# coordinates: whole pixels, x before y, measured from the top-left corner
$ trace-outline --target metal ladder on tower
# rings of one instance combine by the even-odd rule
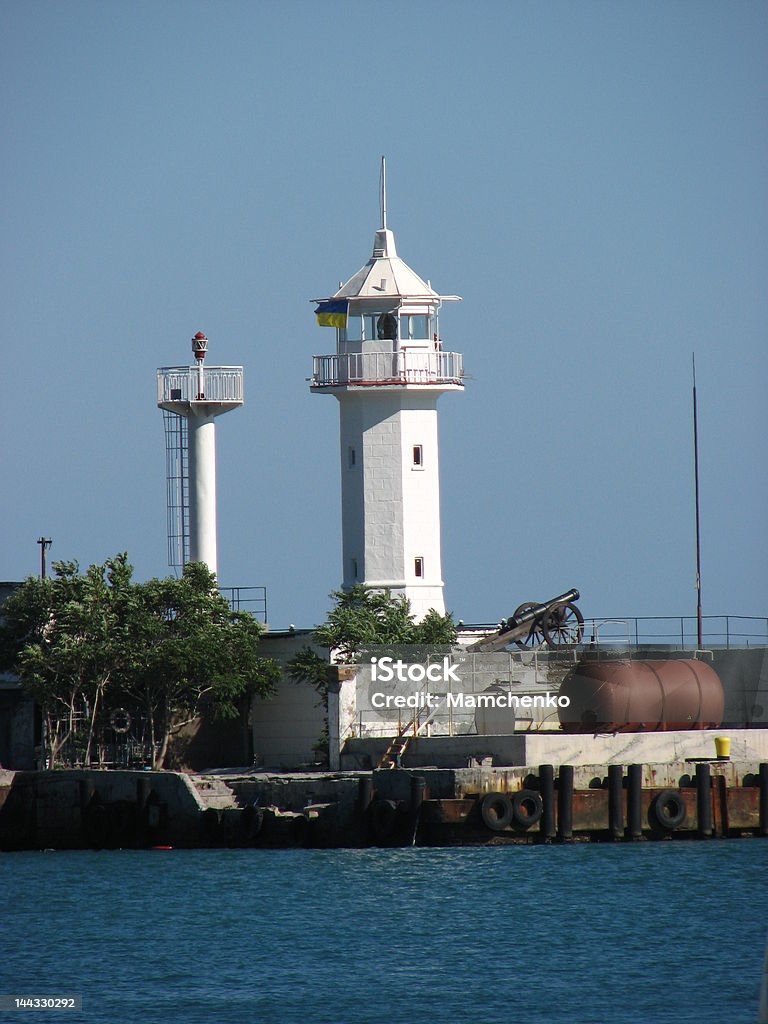
[[[427,726],[435,716],[441,705],[443,697],[435,705],[429,708],[429,714],[420,722],[420,717],[425,708],[421,707],[417,709],[411,719],[399,730],[397,735],[393,738],[377,764],[377,770],[399,768],[403,757],[412,739],[416,738],[421,730]]]
[[[167,533],[168,541],[168,566],[182,568],[189,560],[190,535],[189,530],[189,456],[188,425],[186,417],[167,410],[163,410],[166,450]]]

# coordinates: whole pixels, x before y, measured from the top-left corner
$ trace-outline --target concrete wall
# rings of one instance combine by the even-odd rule
[[[272,769],[291,769],[314,764],[321,758],[313,748],[320,740],[326,725],[325,711],[320,697],[312,686],[293,682],[286,673],[279,684],[276,696],[267,699],[255,698],[252,703],[251,712],[253,754],[256,764]],[[263,656],[273,658],[284,666],[305,646],[314,646],[310,643],[311,631],[303,630],[290,633],[266,633],[260,642]],[[327,653],[323,648],[312,647],[322,657],[327,657]]]
[[[201,714],[171,738],[166,765],[168,769],[196,771],[215,768],[250,767],[253,760],[252,741],[247,702],[244,700],[238,717],[233,719],[216,719],[211,706],[203,706]]]
[[[724,722],[737,726],[742,726],[748,723],[768,726],[768,648],[748,648],[747,649],[714,651],[713,666],[722,681],[725,693]]]
[[[689,758],[714,758],[716,753],[714,740],[717,735],[731,738],[731,758],[742,761],[768,761],[768,729],[727,730],[661,732],[644,734],[621,734],[602,736],[535,733],[504,736],[455,736],[421,737],[411,740],[402,761],[402,767],[465,768],[473,764],[492,766],[537,766],[541,764],[568,764],[572,765],[650,763],[679,761]],[[362,770],[374,768],[387,747],[387,739],[355,739],[347,742],[341,755],[341,770]]]
[[[131,846],[141,837],[140,845],[171,842],[182,845],[197,845],[199,841],[200,813],[204,806],[188,776],[169,772],[100,771],[94,770],[61,770],[44,772],[0,772],[0,849],[83,848],[94,845],[89,837],[87,819],[89,806],[96,802],[126,813],[126,820],[132,824],[125,836],[115,834],[113,842],[104,845]],[[135,825],[143,822],[143,829],[137,830]],[[146,813],[151,804],[155,813]]]
[[[463,652],[458,648],[451,659],[460,683],[423,685],[423,689],[437,695],[447,693],[479,694],[498,687],[519,698],[541,698],[549,692],[556,694],[564,677],[581,656],[578,649],[559,652]],[[743,648],[714,651],[713,665],[722,681],[726,697],[722,729],[768,726],[768,648]],[[448,709],[444,700],[421,732],[420,738],[452,735],[493,736],[543,731],[561,735],[557,710],[546,707],[503,709]],[[391,695],[414,696],[418,687],[411,682],[372,683],[369,663],[357,667],[354,701],[348,698],[338,722],[341,749],[349,739],[393,737],[414,716],[411,709],[374,709],[371,699],[372,691],[379,690]],[[639,649],[632,650],[632,658],[663,658],[681,656],[675,649]],[[423,660],[405,648],[387,650],[383,649],[376,654],[389,654],[406,662]],[[428,715],[423,711],[419,721],[424,722]]]

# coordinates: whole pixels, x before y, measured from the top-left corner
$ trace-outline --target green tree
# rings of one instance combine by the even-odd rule
[[[150,735],[153,767],[163,767],[171,734],[199,712],[202,700],[211,698],[217,716],[236,716],[239,701],[247,694],[269,695],[280,675],[276,663],[257,654],[260,625],[247,613],[233,612],[215,588],[215,579],[202,564],[188,564],[181,579],[170,578],[134,584],[127,555],[121,554],[80,574],[77,562],[54,562],[54,576],[45,582],[31,577],[5,602],[0,630],[0,670],[14,672],[41,707],[46,725],[46,752],[53,767],[64,744],[75,736],[78,719],[88,721],[81,760],[90,763],[97,719],[126,704],[146,716]]]
[[[457,628],[450,613],[440,614],[432,608],[421,621],[416,621],[410,609],[410,603],[404,596],[358,584],[346,591],[334,591],[330,596],[336,602],[326,621],[312,632],[314,644],[329,649],[329,656],[334,662],[343,664],[355,662],[371,647],[384,646],[432,646],[453,644],[457,637]],[[305,647],[289,662],[288,671],[293,681],[310,682],[327,701],[328,671],[328,660],[322,658],[309,647]]]
[[[154,579],[139,587],[139,599],[131,612],[129,632],[132,640],[131,656],[123,675],[121,688],[130,700],[144,709],[150,728],[156,766],[163,766],[171,736],[199,714],[203,700],[213,699],[216,716],[226,718],[238,715],[241,698],[252,695],[267,696],[273,693],[281,671],[275,661],[258,656],[258,643],[262,628],[250,613],[232,611],[228,603],[215,589],[215,578],[201,562],[186,565],[181,579]]]
[[[120,670],[124,643],[125,606],[132,572],[125,555],[119,555],[100,566],[94,565],[82,576],[76,562],[54,562],[54,577],[44,580],[29,578],[3,605],[3,622],[0,628],[0,668],[17,674],[24,686],[43,709],[48,760],[54,765],[61,747],[76,735],[84,742],[83,761],[89,762],[97,716],[103,705],[105,691]],[[87,726],[85,736],[78,727],[84,720]]]

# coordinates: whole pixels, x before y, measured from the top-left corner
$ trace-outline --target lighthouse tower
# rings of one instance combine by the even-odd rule
[[[179,439],[187,438],[188,460],[180,472],[188,481],[188,487],[180,486],[182,496],[188,494],[188,511],[182,506],[179,510],[181,518],[182,552],[186,549],[183,536],[188,522],[189,544],[189,561],[205,562],[212,573],[217,574],[216,454],[215,449],[215,417],[243,405],[243,368],[234,366],[203,366],[209,341],[201,331],[192,338],[192,349],[196,362],[196,366],[180,366],[160,368],[157,372],[157,403],[160,408],[183,418],[186,423],[187,431],[178,431]]]
[[[394,233],[387,226],[385,165],[382,159],[381,226],[374,236],[373,254],[367,263],[329,298],[316,300],[319,325],[336,327],[336,352],[314,357],[311,391],[333,395],[339,400],[342,497],[343,589],[359,583],[405,595],[419,620],[431,609],[445,613],[441,559],[437,400],[444,392],[463,391],[462,354],[443,351],[438,318],[443,301],[459,301],[459,296],[439,294],[397,255]]]

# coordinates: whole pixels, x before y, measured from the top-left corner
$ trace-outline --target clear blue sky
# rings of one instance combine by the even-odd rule
[[[315,327],[309,298],[330,293],[368,259],[378,218],[377,183],[380,153],[388,157],[389,217],[402,257],[439,290],[465,297],[443,311],[444,346],[462,351],[470,380],[464,394],[441,398],[443,552],[447,605],[467,621],[494,621],[522,603],[579,587],[585,614],[679,614],[695,612],[690,353],[698,355],[704,613],[768,614],[766,331],[768,324],[768,7],[760,1],[415,3],[109,2],[10,0],[0,6],[2,321],[3,325],[1,579],[18,579],[38,570],[40,533],[53,537],[52,557],[90,563],[127,549],[139,578],[166,574],[163,431],[154,391],[155,367],[187,361],[191,335],[202,328],[211,340],[211,361],[246,366],[246,407],[218,421],[219,565],[223,585],[267,585],[273,625],[311,625],[323,618],[341,573],[337,403],[307,391],[312,354],[332,350],[333,332]]]

